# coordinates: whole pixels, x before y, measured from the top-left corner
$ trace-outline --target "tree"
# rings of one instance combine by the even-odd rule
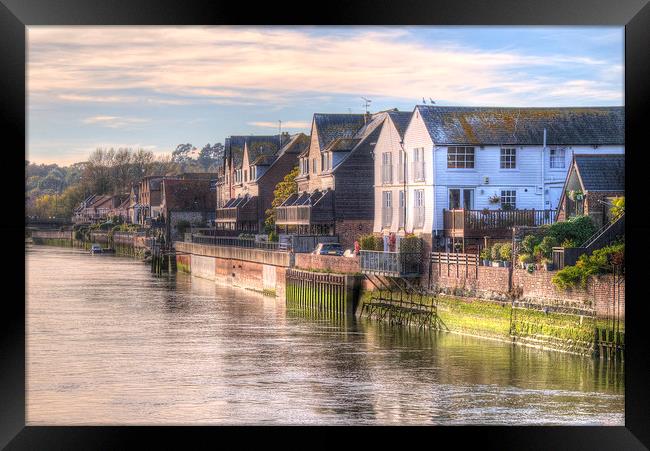
[[[215,143],[212,147],[208,142],[201,150],[198,157],[197,161],[202,168],[207,171],[212,167],[218,166],[222,162],[224,147],[221,143]]]
[[[188,143],[184,144],[178,144],[176,148],[172,153],[172,161],[176,163],[188,163],[190,159],[189,153],[193,148],[192,144]]]
[[[290,195],[298,192],[297,182],[295,180],[299,173],[299,169],[296,165],[285,177],[283,181],[278,183],[274,192],[274,197],[271,208],[266,210],[265,227],[266,233],[272,233],[275,229],[275,208],[281,205]]]

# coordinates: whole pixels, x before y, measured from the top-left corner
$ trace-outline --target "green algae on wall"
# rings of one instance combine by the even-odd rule
[[[435,306],[435,316],[426,325],[434,329],[517,343],[587,355],[602,352],[602,348],[622,347],[624,343],[624,325],[596,318],[592,315],[554,311],[550,308],[540,306],[536,308],[530,305],[518,306],[508,302],[461,298],[445,295],[434,296],[424,296],[420,302],[424,305]],[[370,303],[374,292],[364,291],[360,300],[359,315],[369,317],[367,311],[373,311],[375,318],[391,319],[390,311],[383,314],[386,310],[399,307],[390,305],[391,292],[382,292],[382,298],[389,300],[383,303],[378,315],[377,310],[363,309],[364,305]]]

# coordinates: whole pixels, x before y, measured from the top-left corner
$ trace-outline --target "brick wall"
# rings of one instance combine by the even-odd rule
[[[606,275],[590,278],[586,289],[578,288],[566,291],[556,288],[551,279],[558,272],[539,270],[529,274],[525,269],[513,268],[512,273],[512,286],[518,297],[519,301],[548,304],[576,305],[586,307],[593,307],[599,317],[613,317],[620,313],[620,318],[624,319],[625,297],[625,282],[621,282],[620,287],[615,286],[614,276]],[[468,267],[433,263],[431,269],[431,287],[447,293],[463,296],[501,300],[508,300],[510,291],[509,268],[478,266],[480,267]]]
[[[360,261],[359,257],[346,257],[308,254],[304,253],[295,255],[295,264],[296,268],[308,270],[312,269],[321,270],[329,270],[335,273],[348,273],[352,274],[360,272]]]
[[[442,291],[451,294],[499,300],[505,300],[508,298],[509,286],[509,273],[508,268],[479,266],[452,265],[433,263],[431,266],[431,287]]]
[[[625,285],[623,280],[619,290],[615,287],[614,276],[606,275],[590,278],[585,289],[577,288],[567,291],[556,288],[551,279],[558,272],[554,271],[536,271],[532,273],[516,268],[513,272],[513,287],[521,287],[521,299],[555,303],[576,303],[590,306],[595,308],[598,316],[611,316],[619,307],[617,297],[620,293],[620,316],[624,319],[625,291]]]
[[[360,236],[372,233],[374,220],[372,219],[363,220],[351,219],[337,220],[335,226],[336,230],[336,234],[339,238],[339,241],[344,248],[345,249],[354,249],[354,243]]]

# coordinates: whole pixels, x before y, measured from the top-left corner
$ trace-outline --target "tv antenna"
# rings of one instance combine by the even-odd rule
[[[280,120],[278,120],[279,126],[279,132],[280,148],[282,145],[282,125],[281,127],[282,121]]]
[[[364,106],[366,114],[370,113],[369,112],[369,109],[368,111],[371,102],[373,101],[369,99],[364,97],[360,97],[364,100]]]

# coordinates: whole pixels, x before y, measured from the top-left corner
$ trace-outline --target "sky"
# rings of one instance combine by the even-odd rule
[[[140,148],[167,155],[180,143],[190,143],[197,147],[222,142],[230,135],[278,133],[278,120],[282,120],[282,131],[309,133],[313,113],[364,113],[364,97],[370,99],[370,112],[395,108],[411,112],[415,105],[431,99],[438,105],[481,106],[623,106],[624,48],[624,27],[449,27],[431,26],[243,27],[210,26],[174,27],[142,26],[63,27],[32,26],[28,27],[27,84],[27,159],[33,162],[64,165],[85,160],[95,148]]]

